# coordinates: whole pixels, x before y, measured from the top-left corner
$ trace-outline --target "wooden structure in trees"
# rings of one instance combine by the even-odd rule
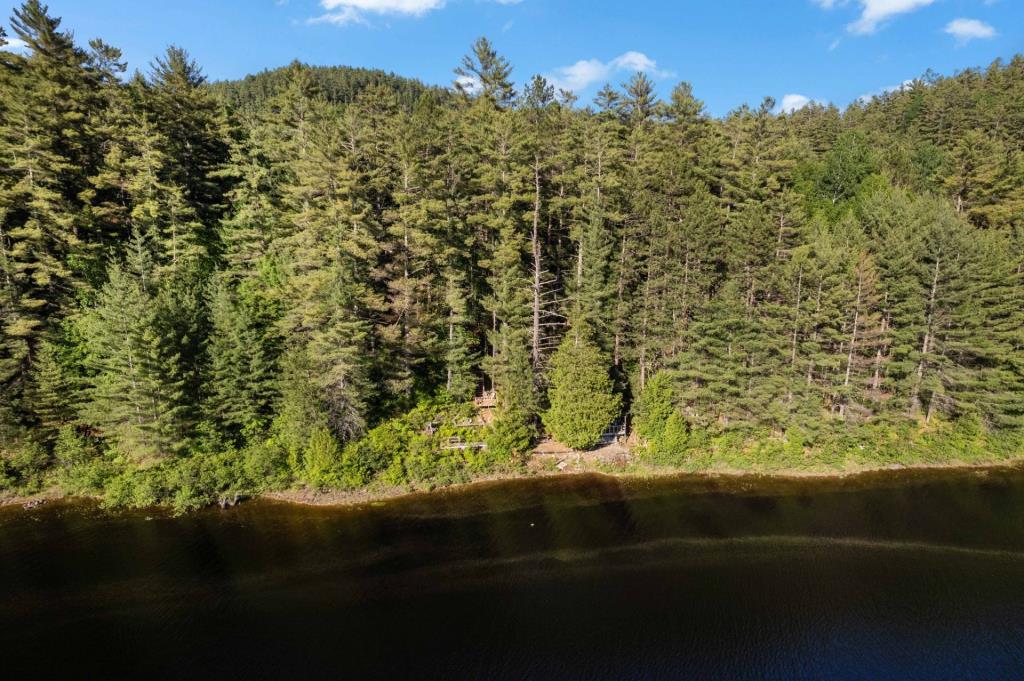
[[[628,427],[627,418],[624,416],[617,419],[608,426],[595,447],[602,447],[623,442],[628,436]]]
[[[482,442],[468,442],[457,436],[453,436],[448,438],[444,445],[442,445],[442,449],[447,450],[486,449],[486,443]]]
[[[481,429],[493,422],[497,399],[496,392],[484,390],[473,398],[475,413],[472,417],[450,422],[452,426],[459,429]],[[486,443],[482,441],[467,441],[459,436],[450,436],[442,446],[442,449],[451,450],[486,449]],[[424,427],[424,433],[428,435],[435,435],[443,425],[440,417],[436,417]]]
[[[484,390],[479,394],[474,397],[474,403],[477,409],[494,409],[497,405],[497,398],[496,391],[492,389],[488,391]]]
[[[476,409],[476,419],[483,425],[487,425],[493,422],[497,405],[497,395],[494,389],[489,391],[485,390],[474,398],[474,405]]]

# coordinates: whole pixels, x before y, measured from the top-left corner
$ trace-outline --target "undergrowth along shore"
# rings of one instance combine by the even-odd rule
[[[140,464],[110,453],[80,453],[61,465],[17,470],[9,464],[0,477],[0,503],[22,503],[31,498],[85,497],[98,499],[105,508],[140,508],[162,506],[180,514],[219,503],[232,504],[242,499],[261,496],[302,503],[359,503],[479,481],[517,478],[560,473],[556,460],[524,456],[500,460],[483,450],[445,450],[440,444],[452,436],[444,429],[431,435],[413,428],[413,424],[387,423],[340,451],[327,452],[319,461],[308,452],[297,458],[269,441],[240,450],[206,453]],[[589,460],[586,456],[568,468],[567,473],[597,472],[625,476],[654,476],[691,473],[719,475],[758,474],[785,477],[835,477],[888,469],[997,466],[1024,462],[1024,445],[1019,435],[987,433],[968,420],[952,423],[889,426],[871,425],[815,437],[812,445],[799,433],[775,434],[760,431],[688,432],[684,438],[668,433],[632,446],[628,463],[612,464]]]

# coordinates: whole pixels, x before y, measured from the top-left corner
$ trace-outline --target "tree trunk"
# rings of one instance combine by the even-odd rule
[[[534,369],[540,368],[541,363],[541,343],[540,332],[542,271],[541,250],[539,235],[539,226],[541,203],[541,192],[539,159],[535,158],[534,171],[534,187],[535,191],[531,240],[531,244],[533,263],[533,275],[532,292],[533,296],[532,309],[532,327],[531,332],[532,358]]]
[[[798,279],[796,299],[794,309],[794,318],[791,337],[791,368],[795,367],[796,361],[799,320],[802,291],[802,264],[798,272]]]
[[[924,370],[927,356],[931,349],[933,337],[934,309],[940,271],[940,259],[936,259],[932,283],[929,295],[927,310],[927,319],[925,332],[922,342],[921,355],[916,372],[916,377],[911,396],[911,413],[916,414],[920,413],[921,404],[920,399],[920,391],[924,376]]]
[[[627,237],[623,235],[621,243],[620,262],[619,271],[617,274],[617,288],[615,317],[616,321],[615,325],[613,357],[613,362],[614,366],[621,366],[621,360],[622,325],[621,314],[621,309],[624,292],[625,280],[625,265],[627,249]]]
[[[847,358],[847,363],[843,385],[848,386],[850,381],[852,366],[859,327],[860,312],[863,288],[863,276],[859,273],[858,278],[857,293],[854,311],[854,316]]]
[[[820,280],[819,283],[816,299],[815,316],[815,321],[812,334],[812,342],[817,342],[818,333],[817,324],[817,317],[820,313],[820,309],[822,289],[822,283]],[[806,385],[810,386],[812,382],[814,363],[814,358],[812,357],[809,361],[806,376]]]
[[[884,356],[883,352],[883,348],[886,342],[885,336],[889,329],[888,325],[889,321],[887,306],[888,302],[888,293],[885,293],[884,303],[886,307],[882,317],[880,335],[881,341],[876,351],[874,363],[874,368],[871,385],[873,391],[879,391],[881,384],[881,369]]]

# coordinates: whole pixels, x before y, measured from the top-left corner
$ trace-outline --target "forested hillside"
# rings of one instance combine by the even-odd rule
[[[411,110],[417,101],[428,92],[432,92],[439,97],[446,98],[448,91],[443,88],[429,87],[418,81],[378,70],[339,66],[306,66],[296,61],[291,66],[269,70],[234,81],[219,81],[210,84],[210,89],[225,101],[236,113],[244,115],[257,113],[267,107],[269,102],[287,88],[295,69],[304,69],[315,85],[318,95],[327,102],[335,104],[351,104],[366,90],[376,87],[391,90],[401,108]]]
[[[1024,57],[946,77],[931,76],[846,110],[815,105],[780,115],[771,99],[712,119],[685,82],[661,102],[643,73],[582,103],[536,76],[514,82],[512,67],[482,38],[456,70],[458,87],[443,92],[400,79],[294,65],[235,84],[210,85],[184,50],[173,47],[140,74],[129,75],[118,50],[96,39],[83,47],[35,0],[28,0],[10,21],[26,52],[0,52],[0,485],[25,490],[56,483],[72,493],[104,494],[110,504],[172,503],[184,509],[226,496],[302,484],[316,488],[451,481],[518,466],[543,434],[584,449],[617,417],[632,413],[638,460],[652,465],[789,467],[1009,457],[1024,453]],[[469,433],[473,394],[496,390],[496,421]],[[452,437],[485,441],[486,448],[446,449]]]

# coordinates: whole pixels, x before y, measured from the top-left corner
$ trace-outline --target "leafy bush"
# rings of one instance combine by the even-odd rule
[[[297,477],[309,486],[320,489],[326,488],[338,480],[338,474],[341,463],[341,450],[333,434],[326,428],[318,428],[312,434],[301,458],[301,466],[297,472]]]
[[[498,413],[493,423],[488,427],[485,437],[487,455],[482,463],[486,467],[488,462],[511,461],[522,458],[530,451],[536,436],[535,431],[524,413],[513,410]]]
[[[63,491],[71,495],[85,496],[102,495],[113,477],[117,476],[120,470],[115,463],[107,459],[98,458],[82,463],[77,463],[58,472],[56,480]]]
[[[14,488],[16,484],[16,477],[14,471],[6,457],[0,454],[0,490],[9,490]]]
[[[286,452],[273,440],[264,439],[251,442],[239,452],[239,475],[247,491],[254,494],[262,492],[279,490],[287,487],[291,480],[291,474],[288,466]]]
[[[643,447],[643,455],[646,460],[657,465],[680,465],[684,464],[693,448],[690,425],[682,415],[673,410],[668,415],[661,424],[656,427],[652,424],[645,428],[646,435]]]
[[[342,456],[342,480],[348,486],[359,486],[367,484],[392,464],[393,459],[398,458],[409,449],[409,441],[411,434],[409,425],[401,419],[394,419],[374,428],[364,437],[347,445]]]
[[[32,440],[23,440],[20,445],[5,457],[0,456],[5,461],[0,466],[0,479],[6,487],[28,493],[38,491],[42,484],[44,474],[51,461],[51,457],[42,445]]]
[[[110,478],[104,487],[103,506],[107,508],[143,508],[157,505],[166,501],[167,495],[165,491],[162,477],[163,471],[157,467],[145,468],[127,467],[121,473]]]
[[[632,408],[632,424],[635,432],[643,441],[651,442],[659,440],[664,432],[669,420],[675,413],[675,398],[671,377],[667,371],[660,371],[654,375],[639,394]]]
[[[55,443],[53,453],[55,462],[59,467],[67,469],[82,464],[95,457],[97,453],[93,444],[72,425],[64,425],[59,429]]]

